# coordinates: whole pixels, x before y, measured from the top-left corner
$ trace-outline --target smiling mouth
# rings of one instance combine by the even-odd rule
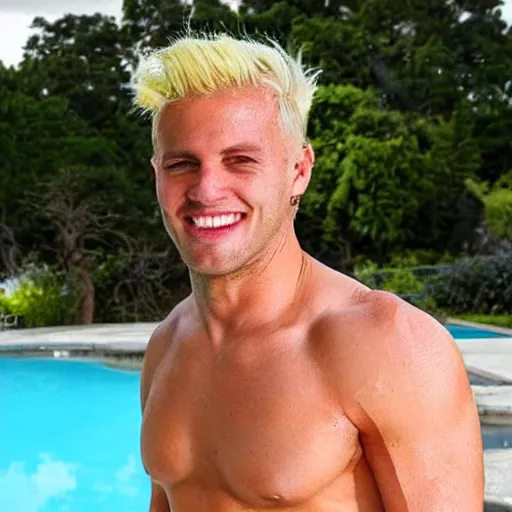
[[[186,220],[191,224],[201,229],[215,229],[228,227],[236,224],[241,221],[245,214],[239,213],[231,213],[229,214],[225,214],[213,216],[198,216],[186,217]]]

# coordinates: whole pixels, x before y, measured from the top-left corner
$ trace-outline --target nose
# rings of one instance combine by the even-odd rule
[[[195,173],[192,181],[187,191],[187,196],[190,201],[203,205],[214,205],[226,197],[226,177],[220,168],[213,164],[201,164],[197,173]]]

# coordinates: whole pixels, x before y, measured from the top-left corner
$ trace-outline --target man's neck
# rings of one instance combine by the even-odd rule
[[[190,273],[193,295],[200,317],[213,341],[220,341],[231,333],[243,332],[263,324],[271,324],[279,320],[297,299],[308,274],[310,260],[302,250],[295,235],[278,250],[234,275],[211,277]]]

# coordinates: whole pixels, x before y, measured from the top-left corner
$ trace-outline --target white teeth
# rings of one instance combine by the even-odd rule
[[[217,216],[197,217],[193,217],[192,219],[195,225],[201,228],[207,229],[210,228],[215,228],[228,226],[236,223],[240,221],[243,215],[239,213],[234,214],[221,215]]]

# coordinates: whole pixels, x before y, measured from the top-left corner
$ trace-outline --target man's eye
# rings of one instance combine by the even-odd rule
[[[193,162],[187,161],[180,161],[176,162],[173,162],[165,165],[165,169],[170,170],[178,170],[186,168],[195,165]]]
[[[251,158],[246,156],[240,155],[239,155],[231,158],[231,162],[235,164],[239,164],[254,163],[255,161]]]

